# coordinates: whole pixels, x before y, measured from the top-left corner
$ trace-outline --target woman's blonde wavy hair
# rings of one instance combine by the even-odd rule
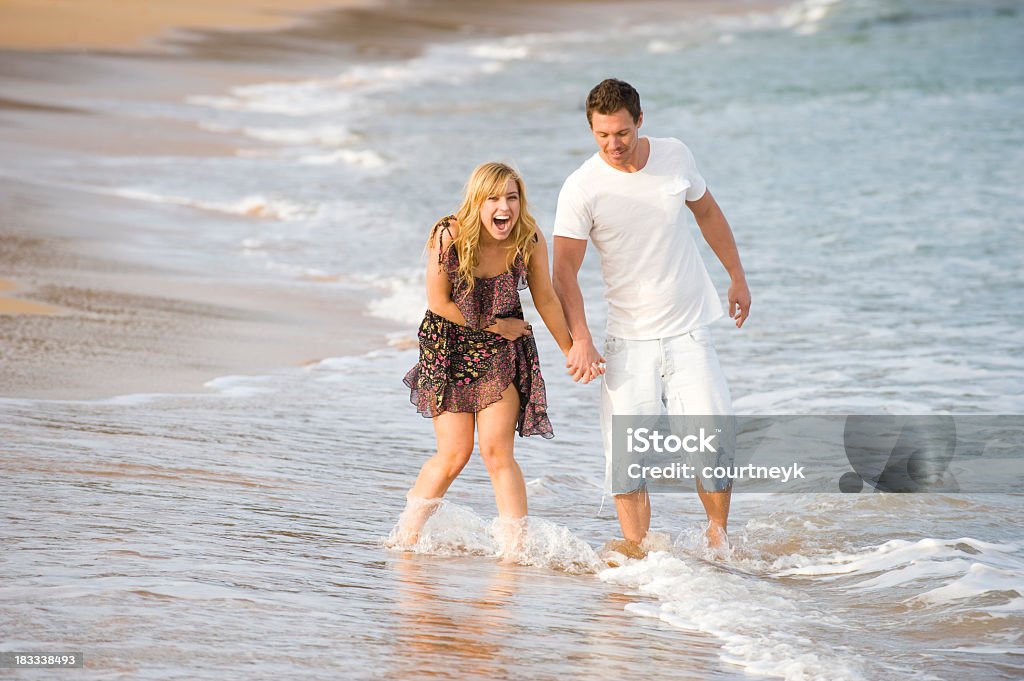
[[[518,189],[520,206],[518,218],[507,241],[506,268],[510,268],[518,255],[523,257],[524,265],[528,265],[534,248],[537,223],[529,211],[524,184],[518,172],[507,164],[496,162],[488,162],[477,167],[471,175],[465,187],[463,200],[455,215],[459,223],[459,233],[450,245],[456,249],[459,261],[458,273],[470,292],[475,284],[474,270],[478,264],[478,254],[481,230],[485,229],[480,218],[480,210],[487,197],[503,194],[508,180],[515,180]]]

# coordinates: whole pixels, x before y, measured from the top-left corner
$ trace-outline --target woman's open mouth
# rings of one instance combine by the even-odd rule
[[[495,227],[499,232],[503,233],[509,229],[511,224],[510,216],[497,216],[497,215],[493,217],[492,221]]]

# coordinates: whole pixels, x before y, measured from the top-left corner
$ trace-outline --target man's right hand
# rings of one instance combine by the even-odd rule
[[[599,353],[591,340],[585,341],[581,340],[574,342],[567,356],[566,366],[569,374],[576,383],[581,381],[586,384],[605,373],[605,358]]]

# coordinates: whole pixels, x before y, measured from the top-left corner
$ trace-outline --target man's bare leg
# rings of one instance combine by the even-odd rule
[[[633,493],[616,495],[614,497],[619,521],[625,540],[639,546],[647,534],[650,524],[651,512],[650,499],[646,490],[639,490]]]
[[[724,490],[716,492],[706,491],[698,478],[697,483],[698,495],[702,502],[710,524],[706,533],[709,548],[723,548],[728,546],[727,525],[731,499],[731,485]]]
[[[617,513],[622,531],[625,538],[621,540],[611,540],[607,543],[601,553],[612,552],[621,554],[627,558],[644,559],[648,551],[640,546],[648,532],[651,512],[649,497],[645,489],[627,494],[614,495]],[[608,565],[617,566],[621,564],[618,559],[608,557]]]

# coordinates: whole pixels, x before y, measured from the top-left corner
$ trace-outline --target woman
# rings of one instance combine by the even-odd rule
[[[528,209],[523,182],[516,171],[502,163],[486,163],[473,170],[458,212],[435,224],[428,241],[427,289],[428,309],[419,330],[419,361],[403,379],[420,414],[433,419],[438,451],[423,465],[408,496],[408,504],[390,538],[391,545],[415,545],[423,525],[470,457],[474,447],[474,426],[479,437],[479,449],[491,479],[500,520],[510,531],[503,538],[503,553],[512,550],[527,511],[525,482],[513,455],[514,435],[553,437],[532,326],[524,320],[518,292],[528,286],[536,308],[565,355],[573,344],[549,275],[546,243]]]

